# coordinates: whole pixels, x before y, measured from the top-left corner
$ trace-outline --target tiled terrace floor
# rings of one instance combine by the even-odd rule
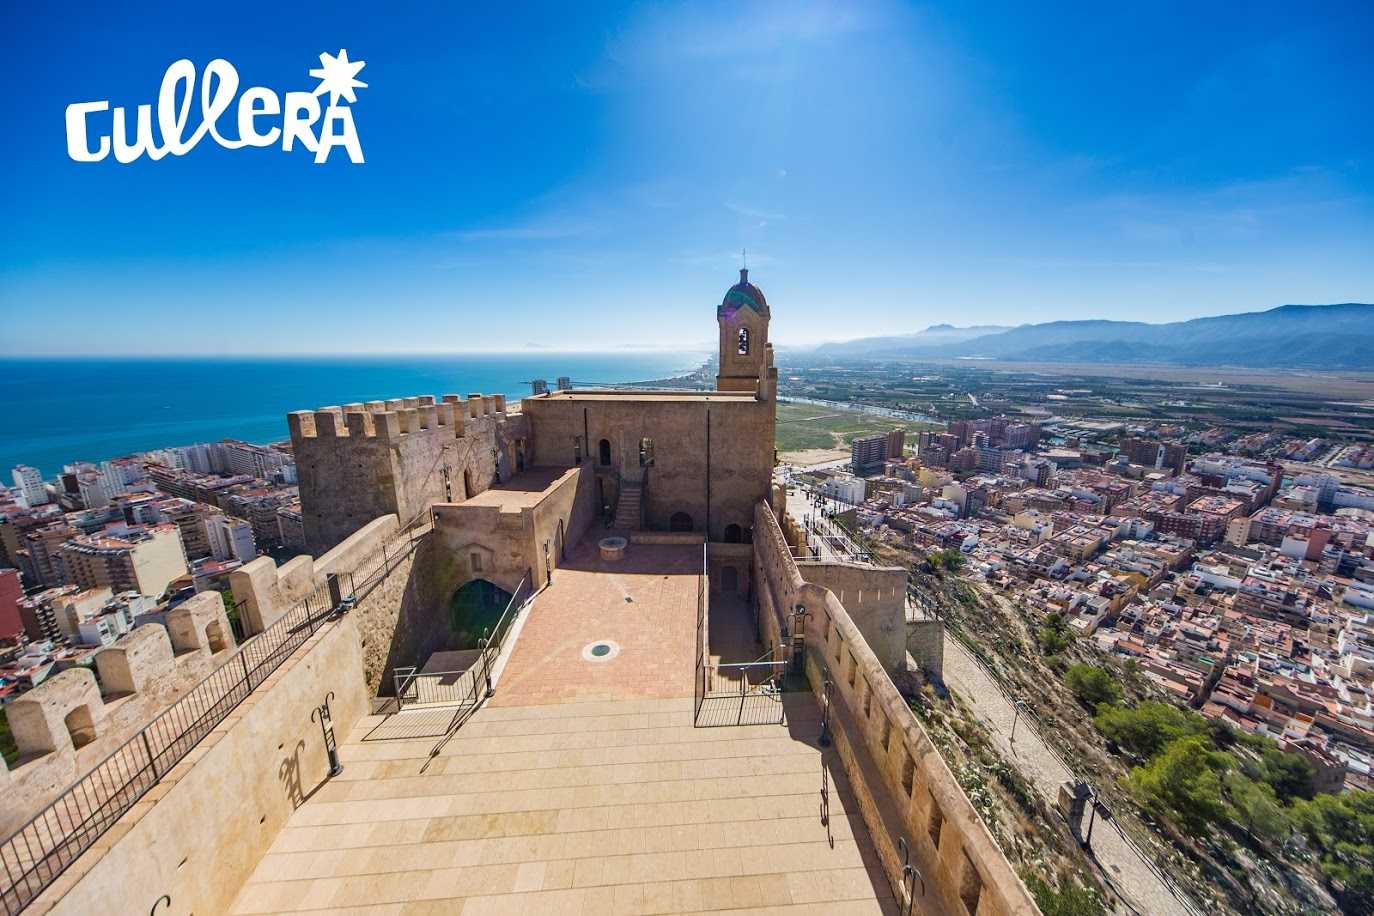
[[[232,913],[521,914],[616,914],[720,911],[787,914],[875,914],[895,912],[889,890],[841,773],[830,771],[830,824],[820,821],[822,759],[815,706],[808,694],[788,694],[788,724],[694,729],[692,699],[640,699],[533,706],[486,706],[424,767],[436,739],[363,741],[378,717],[361,721],[341,748],[345,772],[320,787],[294,814],[241,893]]]
[[[589,535],[554,572],[551,585],[535,598],[503,674],[498,692],[489,703],[494,706],[524,706],[612,699],[686,697],[692,696],[695,656],[697,594],[702,570],[702,546],[681,544],[631,544],[623,560],[609,563],[600,559],[595,536]],[[597,661],[584,658],[584,649],[599,641],[611,641],[619,652]]]

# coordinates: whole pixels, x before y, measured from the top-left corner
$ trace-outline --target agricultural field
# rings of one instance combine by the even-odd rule
[[[837,410],[813,405],[784,403],[777,406],[776,446],[783,462],[802,465],[815,464],[849,457],[851,442],[857,437],[904,428],[912,436],[924,425],[916,423],[852,411]]]

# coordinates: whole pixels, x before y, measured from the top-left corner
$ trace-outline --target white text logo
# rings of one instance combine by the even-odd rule
[[[125,108],[115,107],[108,122],[99,115],[111,109],[108,101],[73,103],[66,108],[67,154],[77,162],[99,162],[113,151],[116,161],[129,164],[145,154],[153,160],[186,154],[207,135],[224,148],[265,147],[280,143],[283,151],[291,152],[296,142],[314,154],[316,164],[326,162],[332,148],[342,147],[355,165],[365,161],[349,104],[357,101],[354,90],[368,85],[355,78],[366,62],[350,60],[342,48],[337,56],[320,53],[321,66],[308,72],[320,82],[312,91],[290,91],[283,98],[266,87],[249,87],[238,96],[239,75],[227,60],[215,59],[206,66],[200,82],[200,124],[188,133],[188,122],[197,75],[191,60],[178,60],[165,71],[158,97],[156,119],[161,145],[154,141],[153,105],[138,105],[132,140]],[[219,119],[233,106],[236,94],[237,137],[226,137],[220,132]]]

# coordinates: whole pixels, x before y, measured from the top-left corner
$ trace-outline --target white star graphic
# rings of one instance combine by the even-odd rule
[[[322,67],[309,70],[309,75],[321,81],[312,93],[317,96],[327,91],[330,95],[330,105],[335,105],[340,97],[351,103],[357,102],[354,88],[367,88],[368,84],[354,78],[365,65],[364,61],[349,62],[346,49],[340,49],[337,57],[324,52],[319,55]]]

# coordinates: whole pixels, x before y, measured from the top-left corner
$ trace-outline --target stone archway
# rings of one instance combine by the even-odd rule
[[[600,439],[598,447],[598,464],[602,466],[610,466],[611,462],[611,445],[608,439]]]
[[[740,525],[732,523],[725,527],[723,535],[724,542],[737,544],[743,542],[743,530]]]
[[[669,520],[669,530],[673,532],[690,532],[694,530],[694,523],[691,515],[685,512],[680,512],[673,513]]]
[[[513,595],[489,580],[479,578],[470,580],[455,590],[448,603],[449,649],[467,649],[476,648],[479,640],[488,634],[494,628]]]

